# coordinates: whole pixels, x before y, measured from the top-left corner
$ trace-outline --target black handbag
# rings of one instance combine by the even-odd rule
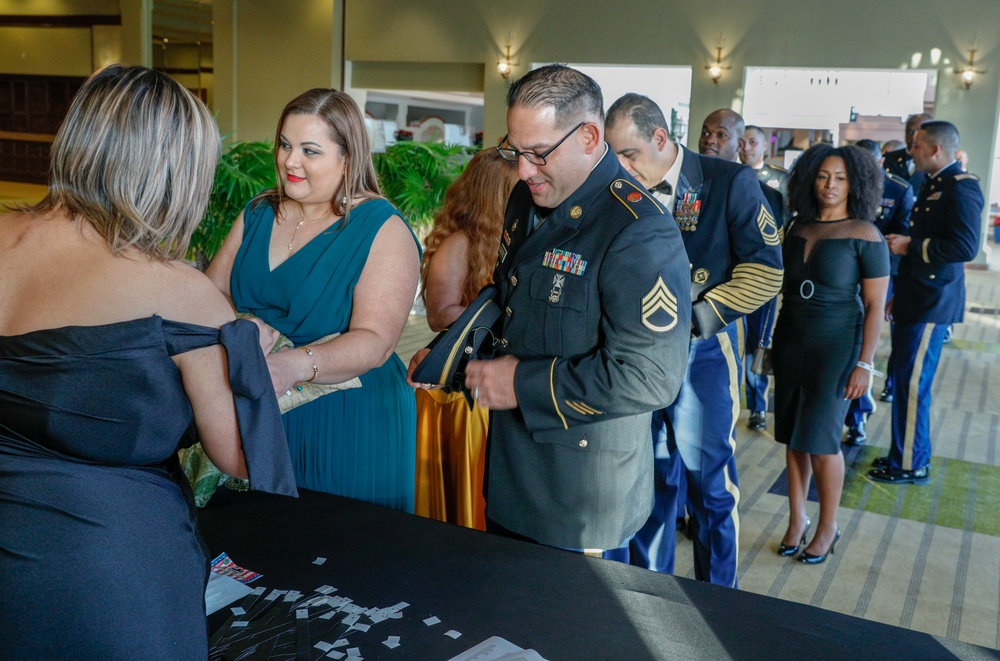
[[[773,374],[773,367],[771,355],[771,347],[758,346],[753,353],[753,358],[750,369],[754,374],[768,376]]]
[[[774,306],[776,301],[773,298],[767,305],[769,306],[763,327],[761,337],[758,345],[754,351],[750,369],[752,373],[765,376],[773,375],[773,367],[770,346],[765,346],[765,340],[769,339],[766,334]],[[767,345],[771,344],[768,340]]]

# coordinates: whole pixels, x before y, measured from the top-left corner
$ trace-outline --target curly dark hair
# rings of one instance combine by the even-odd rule
[[[849,187],[847,205],[848,214],[851,218],[872,222],[881,202],[885,176],[877,161],[868,152],[853,146],[835,148],[827,144],[817,144],[805,151],[794,164],[788,186],[789,207],[793,214],[808,220],[816,219],[820,213],[815,190],[815,184],[819,167],[828,157],[841,157],[844,162]]]

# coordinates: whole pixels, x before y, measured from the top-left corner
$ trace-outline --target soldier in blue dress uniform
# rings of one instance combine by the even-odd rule
[[[916,199],[908,181],[885,171],[882,201],[875,219],[875,224],[883,235],[895,234],[906,235],[909,230],[909,218]],[[866,439],[866,424],[868,416],[877,408],[871,391],[861,397],[851,401],[845,421],[847,428],[844,443],[850,445],[863,445]],[[878,145],[874,140],[863,139],[858,141],[855,146],[870,152],[877,161],[882,158]],[[891,300],[893,292],[893,281],[898,271],[900,256],[890,254],[890,278],[887,297]],[[890,353],[888,372],[890,376],[894,361]],[[891,379],[887,377],[886,387],[891,389]]]
[[[763,129],[754,125],[747,125],[744,132],[744,145],[739,152],[739,161],[754,169],[760,181],[770,188],[779,191],[784,199],[787,194],[787,186],[790,173],[785,169],[779,166],[769,164],[765,161],[767,149],[767,135]]]
[[[734,455],[734,426],[740,410],[739,391],[742,365],[738,354],[736,324],[746,315],[773,298],[780,288],[782,275],[779,231],[752,169],[736,163],[691,152],[671,140],[662,111],[649,98],[629,93],[611,105],[605,121],[609,143],[626,169],[673,211],[690,263],[690,288],[692,303],[692,338],[686,376],[675,404],[654,414],[653,434],[656,462],[656,490],[653,514],[631,543],[632,563],[666,573],[673,572],[679,470],[686,470],[695,558],[695,575],[698,579],[736,588],[739,523],[738,509],[739,492]],[[743,120],[729,110],[711,114],[705,123],[702,152],[723,155],[739,141]]]
[[[888,456],[877,459],[868,475],[871,479],[890,484],[929,482],[931,456],[930,411],[933,382],[947,326],[962,321],[965,301],[964,263],[974,258],[980,247],[981,217],[984,201],[977,177],[964,172],[955,157],[960,135],[954,125],[940,120],[923,123],[914,138],[910,150],[917,170],[928,174],[911,215],[909,236],[893,234],[887,236],[890,252],[901,256],[894,294],[890,307],[895,326],[893,337],[895,398],[892,413],[892,445]]]
[[[926,174],[918,169],[910,152],[916,133],[923,124],[933,119],[931,115],[924,113],[911,115],[907,120],[905,126],[905,148],[889,152],[884,155],[883,167],[887,173],[893,174],[909,182],[916,195]]]
[[[584,74],[559,64],[532,70],[510,87],[507,100],[508,134],[497,148],[503,157],[517,162],[520,180],[509,198],[494,274],[500,318],[493,327],[499,355],[491,360],[470,361],[465,370],[465,384],[491,412],[486,480],[487,530],[565,549],[593,553],[625,551],[630,538],[644,523],[652,506],[653,455],[648,438],[651,413],[675,398],[684,376],[691,321],[687,263],[679,231],[664,208],[620,166],[603,139],[602,94],[596,83]]]
[[[765,197],[773,213],[779,231],[783,231],[788,178],[790,173],[783,168],[766,163],[765,154],[767,146],[766,133],[760,127],[751,125],[744,129],[744,144],[738,155],[741,162],[753,168],[756,173]],[[751,357],[758,346],[769,347],[777,310],[777,299],[771,301],[744,317],[746,354]],[[769,376],[754,374],[748,367],[745,371],[746,405],[750,413],[746,427],[759,431],[766,429],[766,412],[768,404]]]
[[[926,173],[917,169],[910,151],[915,134],[924,123],[933,119],[931,115],[924,113],[920,113],[909,116],[905,125],[905,147],[885,153],[883,159],[883,167],[886,173],[908,182],[914,197],[918,194],[925,177]],[[892,362],[892,354],[890,353],[890,365],[883,390],[880,396],[881,401],[892,403],[893,399]],[[898,260],[893,263],[893,275],[898,264]],[[892,277],[890,283],[890,296],[892,291]]]

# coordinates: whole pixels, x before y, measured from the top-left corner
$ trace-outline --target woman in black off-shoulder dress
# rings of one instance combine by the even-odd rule
[[[41,203],[20,212],[0,215],[0,659],[165,659],[183,661],[208,658],[204,594],[209,561],[197,535],[191,492],[175,457],[179,446],[197,435],[210,458],[224,472],[249,479],[252,488],[293,495],[295,483],[257,325],[235,320],[226,300],[205,276],[180,260],[208,202],[219,148],[219,133],[209,112],[193,95],[164,74],[144,68],[113,65],[95,73],[79,91],[53,143],[49,193]]]
[[[775,439],[787,446],[790,523],[777,552],[783,556],[798,555],[799,561],[813,565],[825,561],[840,534],[835,517],[843,488],[844,460],[840,448],[842,425],[849,402],[865,393],[870,386],[874,357],[882,322],[889,271],[888,251],[883,236],[871,222],[881,198],[883,175],[873,156],[854,147],[835,148],[818,144],[805,152],[795,164],[789,186],[791,210],[796,214],[786,234],[783,248],[784,274],[781,311],[775,327],[772,352],[775,381]],[[821,507],[817,528],[809,547],[804,547],[810,523],[805,506],[811,477],[815,477]]]

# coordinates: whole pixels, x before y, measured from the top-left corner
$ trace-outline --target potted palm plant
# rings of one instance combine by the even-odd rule
[[[396,142],[383,153],[374,155],[375,168],[383,193],[402,213],[407,223],[421,236],[427,233],[432,223],[434,215],[443,203],[446,190],[457,177],[475,152],[466,147],[414,142]]]
[[[193,235],[188,256],[193,261],[203,270],[219,250],[233,223],[249,200],[264,189],[274,187],[276,183],[272,143],[267,142],[231,142],[224,149],[217,168],[213,188],[204,219]]]

